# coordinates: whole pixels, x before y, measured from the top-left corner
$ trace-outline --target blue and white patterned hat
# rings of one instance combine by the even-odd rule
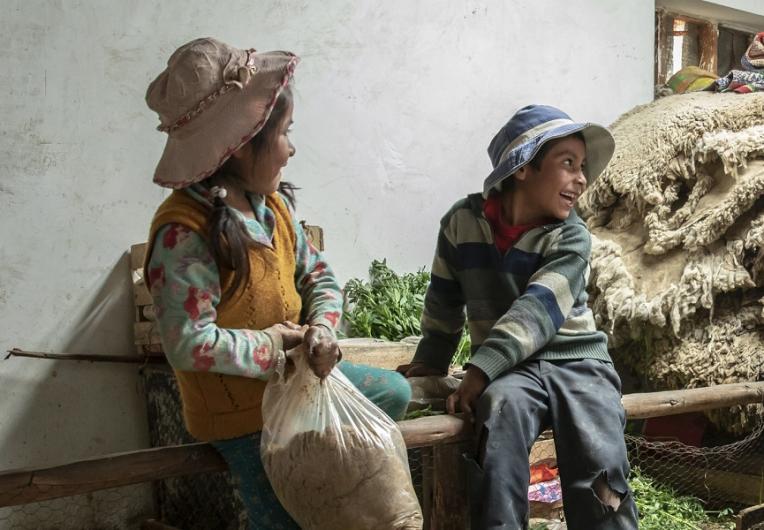
[[[484,182],[483,194],[486,199],[492,190],[500,190],[503,182],[521,168],[530,162],[546,142],[579,132],[584,136],[586,147],[586,165],[583,172],[590,183],[604,170],[613,154],[615,146],[614,139],[607,129],[595,123],[576,123],[565,113],[551,106],[539,105],[529,105],[519,110],[495,136],[489,145],[488,150],[494,169]]]

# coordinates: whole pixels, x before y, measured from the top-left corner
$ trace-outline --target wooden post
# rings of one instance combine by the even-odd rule
[[[325,251],[324,239],[324,235],[322,227],[315,225],[308,225],[303,219],[300,224],[305,232],[307,238],[310,243],[320,251]]]
[[[656,9],[655,18],[655,54],[654,77],[654,85],[664,85],[670,76],[669,70],[669,66],[671,55],[671,37],[673,21],[673,15],[667,13],[662,9]]]
[[[446,444],[444,445],[434,445],[432,452],[432,495],[429,530],[462,530],[468,527],[469,514],[466,474],[462,460],[463,444]]]
[[[432,512],[433,486],[433,478],[432,474],[433,464],[433,457],[431,449],[424,448],[421,453],[422,479],[422,505],[421,507],[423,515],[423,528],[428,529],[432,528],[430,521],[430,517]]]
[[[700,52],[700,67],[713,73],[717,74],[718,56],[718,28],[717,24],[706,22],[699,25],[698,37]]]

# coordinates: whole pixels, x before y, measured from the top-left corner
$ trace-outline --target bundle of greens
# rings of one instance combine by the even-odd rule
[[[680,495],[671,488],[657,483],[652,479],[641,472],[639,468],[633,468],[629,481],[639,513],[639,530],[732,530],[736,527],[732,519],[732,510],[728,509],[716,512],[705,511],[702,502],[693,496]],[[560,528],[560,523],[555,521],[538,521],[530,525],[530,530],[551,530],[555,528]]]
[[[673,489],[658,484],[647,476],[642,474],[639,468],[633,468],[631,474],[630,483],[640,515],[640,530],[664,530],[668,529],[687,530],[703,530],[710,527],[721,529],[734,529],[734,523],[729,521],[730,509],[719,512],[706,512],[700,500],[691,496],[678,495]]]
[[[344,314],[347,335],[351,337],[369,337],[392,341],[398,341],[406,337],[417,336],[421,334],[420,322],[424,303],[424,297],[431,275],[422,268],[414,273],[396,274],[384,260],[373,260],[369,270],[369,280],[365,281],[355,278],[348,281],[344,289],[347,308]],[[470,346],[469,335],[466,328],[453,361],[454,364],[461,365],[469,358]]]

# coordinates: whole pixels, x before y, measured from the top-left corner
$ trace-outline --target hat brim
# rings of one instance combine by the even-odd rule
[[[183,126],[170,132],[163,152],[156,168],[153,181],[161,186],[176,189],[184,188],[210,176],[227,161],[230,156],[255,136],[263,128],[279,96],[291,78],[300,58],[288,52],[268,52],[255,55],[256,72],[249,83],[240,89],[229,90],[210,103],[204,110]]]
[[[483,195],[486,199],[492,190],[500,190],[504,181],[532,160],[544,144],[552,140],[564,137],[579,132],[584,136],[586,147],[586,165],[584,171],[589,185],[604,171],[613,155],[615,148],[615,142],[610,132],[605,128],[599,125],[591,123],[572,123],[559,126],[531,139],[512,150],[507,156],[489,175],[484,182]]]

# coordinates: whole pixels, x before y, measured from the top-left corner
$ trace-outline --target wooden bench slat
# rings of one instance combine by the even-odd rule
[[[98,457],[47,468],[14,470],[0,473],[0,507],[23,504],[62,497],[84,494],[104,489],[192,474],[227,470],[226,464],[213,447],[205,442],[185,445],[160,447]],[[453,416],[433,416],[400,422],[401,431],[408,448],[458,442],[469,437],[469,428],[461,418]]]
[[[624,395],[622,400],[628,419],[640,419],[665,416],[683,413],[696,412],[752,403],[764,403],[764,382],[739,383],[725,384],[701,388],[642,393],[636,393]]]
[[[64,465],[35,469],[7,471],[0,473],[0,507],[16,505],[56,498],[83,494],[99,490],[191,474],[226,470],[225,463],[211,445],[204,443],[153,448],[81,460]],[[764,382],[721,385],[708,388],[626,395],[623,399],[628,418],[658,417],[686,412],[764,402]],[[442,446],[468,440],[471,430],[470,426],[457,416],[441,415],[398,422],[407,447]]]

